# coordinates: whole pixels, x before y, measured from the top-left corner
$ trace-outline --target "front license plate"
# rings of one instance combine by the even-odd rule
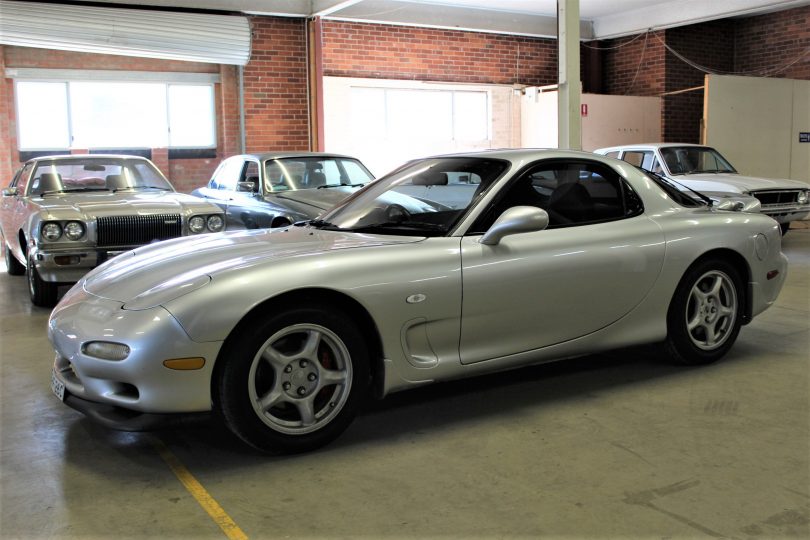
[[[65,386],[56,376],[55,370],[52,370],[51,383],[51,389],[54,394],[60,401],[64,401],[65,391]]]

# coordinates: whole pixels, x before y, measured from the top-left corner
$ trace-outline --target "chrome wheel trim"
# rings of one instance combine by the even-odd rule
[[[703,351],[712,351],[722,346],[729,338],[735,326],[738,308],[738,301],[736,288],[731,278],[726,274],[718,270],[711,270],[702,275],[691,288],[686,305],[685,321],[688,336],[694,345]]]
[[[27,263],[26,271],[29,290],[32,299],[36,294],[36,286],[34,281],[34,277],[35,267],[33,262],[30,257],[26,259]]]
[[[348,349],[341,339],[332,331],[320,325],[307,323],[293,325],[282,329],[266,340],[252,360],[248,378],[248,389],[250,401],[254,411],[262,422],[275,431],[292,435],[301,435],[314,432],[329,424],[346,404],[351,390],[353,372]]]

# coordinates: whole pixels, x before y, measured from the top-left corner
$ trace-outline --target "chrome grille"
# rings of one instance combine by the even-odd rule
[[[158,240],[163,240],[182,236],[182,222],[179,214],[160,214],[156,215],[140,215],[97,217],[97,246],[102,247],[117,247],[143,245]]]
[[[763,206],[770,205],[777,205],[794,204],[798,202],[798,197],[800,190],[793,190],[789,191],[764,191],[752,192],[752,195],[758,199]]]

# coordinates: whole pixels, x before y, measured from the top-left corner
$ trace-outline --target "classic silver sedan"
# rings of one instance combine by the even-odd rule
[[[733,345],[741,327],[776,301],[788,267],[777,222],[762,214],[717,210],[625,162],[583,152],[514,150],[435,157],[411,162],[353,195],[318,220],[282,228],[174,240],[128,252],[93,271],[69,291],[51,315],[48,334],[56,350],[51,388],[62,401],[113,427],[138,430],[175,415],[218,410],[231,430],[250,445],[271,452],[296,452],[314,449],[334,439],[348,426],[367,393],[378,396],[427,384],[642,343],[657,343],[678,363],[701,364],[720,359]]]
[[[39,157],[26,162],[3,191],[0,201],[0,228],[8,273],[14,275],[27,274],[31,300],[35,305],[52,307],[57,301],[57,288],[60,283],[74,283],[88,271],[110,258],[140,245],[181,236],[220,231],[224,229],[224,214],[217,206],[186,194],[177,193],[151,160],[135,156],[94,154]]]

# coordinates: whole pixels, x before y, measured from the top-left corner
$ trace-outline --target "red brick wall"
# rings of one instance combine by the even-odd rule
[[[216,73],[221,71],[220,66],[212,64],[129,57],[10,46],[1,46],[0,55],[3,68],[36,68],[175,72]],[[221,158],[236,152],[231,142],[235,138],[228,130],[232,129],[234,115],[233,108],[220,96],[227,95],[231,101],[235,100],[235,75],[223,76],[221,84],[215,85],[216,99],[220,104],[216,113],[218,122],[217,137],[218,142],[217,157],[205,159],[174,159],[158,164],[179,191],[189,191],[206,182]],[[11,173],[20,164],[16,140],[16,123],[12,79],[3,79],[0,89],[0,164],[1,184],[6,185]]]
[[[750,73],[753,77],[761,75],[806,80],[810,80],[810,55],[807,50],[810,45],[810,5],[779,12],[736,20],[735,29],[735,46],[734,63],[735,71]]]
[[[656,95],[703,85],[705,72],[685,63],[665,48],[655,35],[661,38],[670,47],[690,60],[715,72],[757,76],[765,75],[810,80],[810,57],[807,53],[810,30],[810,6],[741,19],[728,19],[675,28],[650,34],[642,65],[635,82],[631,82],[641,59],[644,37],[635,36],[602,42],[602,47],[614,47],[627,44],[604,52],[605,94]],[[662,109],[662,137],[664,141],[699,142],[703,103],[703,91],[664,96]]]
[[[323,57],[324,75],[333,76],[479,83],[544,85],[556,83],[557,78],[557,61],[556,40],[459,31],[333,21],[323,21],[324,53]]]
[[[307,95],[306,25],[303,19],[264,17],[251,17],[251,25],[253,36],[251,60],[244,70],[245,104],[247,152],[283,151],[305,151],[309,149],[309,117]]]

